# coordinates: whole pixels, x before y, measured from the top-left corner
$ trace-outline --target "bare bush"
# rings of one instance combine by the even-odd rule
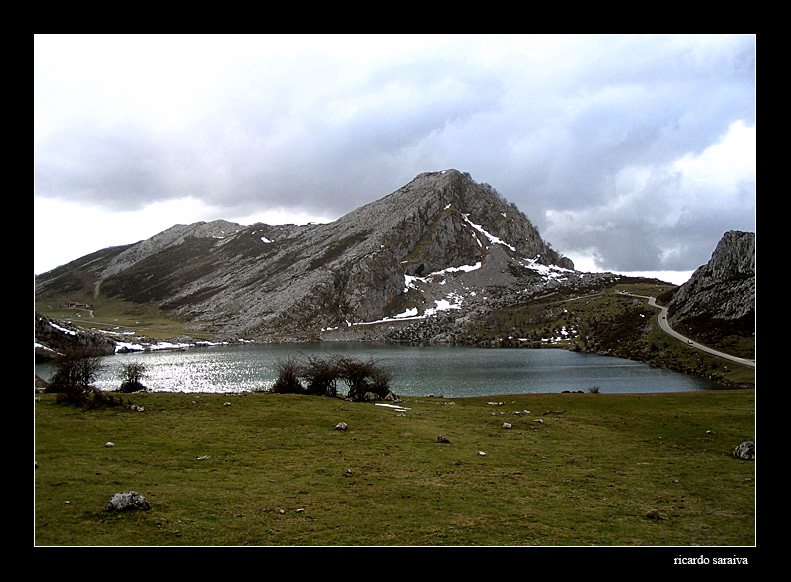
[[[339,369],[337,363],[334,359],[322,359],[313,357],[309,357],[307,362],[302,368],[302,375],[306,383],[306,391],[310,394],[334,397],[337,395],[337,382],[339,374]]]
[[[347,397],[352,400],[362,400],[367,392],[375,393],[379,398],[385,398],[390,392],[390,383],[393,373],[381,367],[374,359],[363,361],[348,357],[340,357],[337,363],[340,377],[346,384],[348,388]]]
[[[272,387],[272,391],[278,393],[305,393],[305,389],[300,379],[301,366],[294,357],[290,356],[277,362],[278,377],[275,381]]]
[[[347,356],[337,356],[324,359],[309,356],[303,365],[293,356],[277,362],[278,376],[272,387],[272,391],[278,393],[299,393],[335,397],[338,392],[338,380],[344,381],[348,389],[347,398],[351,400],[363,400],[367,393],[373,393],[379,398],[385,398],[391,393],[390,384],[393,377],[391,372],[383,368],[373,359],[363,361]]]
[[[100,369],[100,355],[94,351],[83,348],[71,349],[59,357],[55,362],[56,371],[47,390],[58,394],[57,399],[58,403],[81,405],[85,404],[95,391],[93,384]]]
[[[56,360],[56,371],[46,391],[57,393],[56,401],[60,404],[64,404],[94,408],[100,406],[110,406],[123,405],[122,401],[104,393],[96,388],[93,384],[101,368],[100,362],[102,354],[96,350],[80,347],[68,351]]]
[[[370,387],[374,393],[381,398],[384,398],[391,393],[391,382],[393,378],[393,373],[389,370],[376,365],[370,370]]]
[[[119,390],[122,392],[127,393],[143,391],[147,391],[147,388],[141,383],[146,374],[146,368],[144,364],[137,362],[133,362],[123,366],[121,373],[121,385]]]
[[[350,357],[343,356],[337,359],[338,372],[339,376],[346,384],[348,388],[348,392],[347,397],[352,400],[359,400],[363,398],[366,392],[370,391],[369,388],[370,383],[369,378],[373,365],[373,361],[363,362]]]

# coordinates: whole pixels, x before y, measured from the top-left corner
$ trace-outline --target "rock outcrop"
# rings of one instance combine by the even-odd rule
[[[100,355],[109,355],[115,353],[115,343],[105,335],[88,330],[65,321],[55,320],[35,311],[34,316],[34,334],[36,339],[35,356],[37,361],[45,361],[54,359],[61,355],[80,350]]]
[[[736,231],[730,231],[725,233],[712,254],[710,261],[696,270],[688,282],[683,285],[675,292],[669,306],[669,321],[672,326],[678,326],[689,320],[704,318],[729,321],[754,319],[755,301],[755,233]]]

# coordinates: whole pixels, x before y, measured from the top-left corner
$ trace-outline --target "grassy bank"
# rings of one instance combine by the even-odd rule
[[[755,463],[731,457],[740,442],[754,439],[754,390],[660,394],[548,394],[459,399],[405,398],[406,411],[324,397],[268,394],[221,395],[143,394],[130,396],[145,412],[114,408],[87,411],[55,403],[55,395],[44,395],[35,405],[35,545],[460,545],[623,546],[754,545]],[[103,507],[114,493],[131,490],[142,493],[153,505],[150,511],[109,513]],[[345,432],[334,428],[339,422],[348,423]],[[451,442],[438,444],[437,435],[444,435]],[[654,509],[660,519],[646,517]]]

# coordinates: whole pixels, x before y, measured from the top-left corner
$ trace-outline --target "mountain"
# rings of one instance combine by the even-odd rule
[[[717,245],[708,263],[698,268],[689,280],[676,290],[668,306],[670,325],[681,325],[685,321],[701,316],[716,319],[734,321],[744,319],[753,320],[755,307],[755,233],[736,231],[730,231],[725,233]]]
[[[226,221],[178,225],[136,244],[102,250],[36,277],[36,299],[69,297],[89,304],[98,298],[156,305],[163,311],[190,322],[217,338],[276,339],[359,333],[363,326],[370,332],[372,322],[426,321],[444,314],[462,318],[560,286],[578,289],[616,279],[615,275],[576,272],[571,261],[554,251],[524,214],[487,184],[475,183],[468,173],[449,170],[421,174],[392,194],[357,209],[329,224],[244,226]]]
[[[727,231],[717,245],[708,263],[699,267],[687,282],[674,291],[668,305],[668,321],[674,329],[709,345],[726,347],[728,336],[749,337],[754,335],[755,327],[756,286],[755,275],[755,233],[740,231]]]

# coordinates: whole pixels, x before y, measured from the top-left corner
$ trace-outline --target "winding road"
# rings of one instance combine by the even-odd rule
[[[652,307],[659,309],[658,321],[661,329],[669,335],[697,349],[727,360],[755,368],[755,360],[737,357],[714,349],[694,341],[673,330],[670,326],[667,320],[667,307],[660,306],[656,302],[656,297],[650,296],[636,295],[624,292],[620,293],[624,295],[646,299],[648,299],[648,304]]]

